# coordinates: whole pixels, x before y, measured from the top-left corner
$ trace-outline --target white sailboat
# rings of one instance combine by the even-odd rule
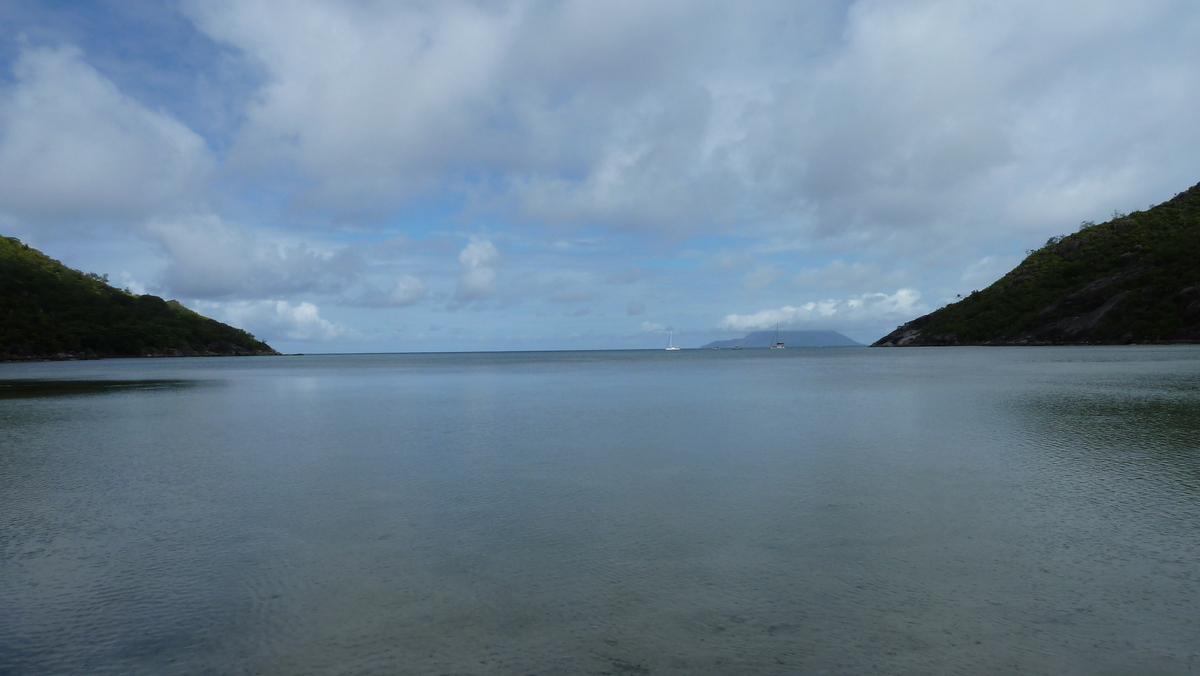
[[[770,349],[786,349],[785,343],[779,341],[779,324],[777,323],[772,344],[770,345]]]
[[[673,345],[673,331],[669,333],[669,338],[668,345],[665,349],[668,351],[677,351],[681,350],[681,348]]]

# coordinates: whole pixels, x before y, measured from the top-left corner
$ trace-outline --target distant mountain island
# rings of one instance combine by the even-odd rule
[[[1052,238],[996,283],[929,314],[910,321],[876,342],[875,346],[1176,343],[1200,342],[1200,184],[1149,210],[1119,215],[1102,224],[1084,222],[1076,234]]]
[[[836,331],[778,331],[779,340],[789,347],[821,347],[844,346],[861,346],[863,345]],[[775,343],[775,331],[755,331],[740,339],[717,341],[706,344],[701,348],[730,348],[734,347],[753,348],[765,348]]]
[[[108,285],[106,277],[74,270],[11,237],[0,237],[0,361],[152,356],[275,355],[279,353],[247,332],[202,316],[176,302],[149,295],[137,295]]]

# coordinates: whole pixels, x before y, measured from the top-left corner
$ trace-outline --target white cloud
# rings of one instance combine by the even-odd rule
[[[389,297],[392,305],[397,306],[405,306],[413,304],[425,298],[428,293],[426,286],[420,279],[412,275],[403,275],[396,278],[396,284]]]
[[[1073,224],[1091,205],[1108,200],[1129,201],[1166,170],[1189,174],[1195,164],[1178,153],[1179,144],[1196,149],[1200,134],[1186,123],[1182,106],[1200,104],[1200,52],[1195,41],[1196,13],[1173,3],[1045,3],[1029,0],[1001,3],[959,3],[947,0],[900,2],[865,0],[853,4],[847,16],[843,45],[821,67],[780,86],[772,126],[757,133],[757,159],[778,176],[777,199],[784,203],[805,203],[815,207],[816,234],[825,236],[856,231],[881,239],[900,228],[913,233],[895,241],[905,248],[954,245],[970,238],[988,239],[998,233],[981,225],[1002,225],[1000,232],[1046,227],[1058,218]]]
[[[384,290],[377,287],[368,287],[367,291],[351,302],[351,304],[368,307],[387,307],[396,308],[414,305],[427,298],[429,294],[426,284],[419,277],[409,274],[402,274],[391,280],[391,290]]]
[[[331,322],[320,317],[318,306],[308,302],[301,302],[295,305],[285,300],[263,301],[203,302],[197,304],[205,314],[212,313],[223,321],[251,332],[258,338],[267,342],[283,338],[295,341],[326,342],[359,338],[359,333],[342,324]]]
[[[660,323],[647,321],[643,321],[640,326],[640,331],[644,333],[657,333],[664,332],[668,330],[666,326]]]
[[[823,239],[876,245],[894,256],[994,243],[998,235],[1043,230],[1064,217],[1073,223],[1098,203],[1162,198],[1164,180],[1177,188],[1189,184],[1200,140],[1190,115],[1200,104],[1200,50],[1195,9],[1176,2],[968,3],[941,0],[720,3],[713,1],[564,0],[553,3],[404,2],[350,3],[327,0],[228,0],[184,3],[197,26],[211,38],[240,49],[266,75],[230,153],[234,166],[292,176],[292,205],[327,211],[388,210],[417,195],[465,197],[470,208],[516,219],[684,235],[712,230],[759,236],[766,232],[805,243]]]
[[[468,244],[459,254],[458,259],[462,270],[455,296],[457,301],[483,300],[495,294],[495,285],[496,269],[500,261],[499,251],[491,241],[472,236]]]
[[[361,200],[388,202],[393,195],[407,196],[431,186],[446,169],[467,166],[496,154],[498,138],[485,130],[502,82],[495,76],[515,37],[512,27],[522,14],[520,6],[493,9],[473,3],[349,3],[314,0],[190,2],[189,6],[199,26],[215,39],[238,46],[265,68],[270,77],[247,112],[236,160],[247,165],[276,162],[301,169],[314,184],[311,197],[346,204]]]
[[[729,50],[755,41],[739,35],[742,23],[786,19],[777,8],[732,7],[716,2],[605,0],[569,0],[557,3],[350,3],[315,0],[243,0],[186,4],[198,27],[216,40],[237,46],[266,70],[268,80],[246,112],[246,122],[232,156],[244,166],[285,166],[301,171],[307,190],[295,199],[351,208],[367,203],[391,204],[462,177],[476,203],[537,219],[571,222],[601,220],[687,232],[717,220],[731,220],[746,179],[733,157],[744,132],[745,91],[753,90],[756,105],[764,88],[745,87],[751,73],[713,74],[731,63]],[[836,2],[806,6],[803,23],[811,26]],[[801,48],[810,37],[783,30],[790,48]],[[481,170],[496,178],[483,185],[475,180]],[[732,34],[721,35],[729,22],[740,25]]]
[[[869,327],[897,320],[907,320],[928,312],[929,308],[920,302],[920,294],[912,289],[900,289],[895,294],[871,293],[848,299],[829,299],[811,302],[798,306],[786,306],[776,309],[768,309],[747,315],[729,314],[716,327],[720,330],[742,331],[767,329],[779,324],[809,328],[833,328],[845,330]]]
[[[215,163],[203,139],[167,114],[151,110],[123,94],[116,86],[85,62],[83,53],[75,47],[31,47],[23,44],[13,70],[15,82],[0,91],[0,210],[34,221],[70,219],[138,218],[197,199]]]
[[[245,229],[211,214],[153,220],[144,231],[162,247],[169,260],[161,282],[170,293],[193,298],[260,298],[307,292],[338,292],[357,278],[361,262],[353,251],[343,248],[330,251],[316,251],[303,242],[289,244],[266,241],[251,234]]]
[[[981,286],[1008,267],[1003,252],[1020,251],[1091,220],[1157,203],[1195,182],[1200,146],[1200,5],[1173,0],[1067,2],[918,0],[653,0],[490,1],[184,0],[156,9],[178,32],[150,37],[138,9],[103,2],[84,12],[0,1],[0,25],[35,42],[10,41],[0,85],[0,227],[33,243],[62,245],[50,253],[114,275],[125,269],[149,288],[193,298],[330,302],[396,336],[399,323],[455,324],[435,315],[474,303],[475,348],[499,334],[553,341],[570,331],[598,337],[631,298],[646,305],[668,326],[710,324],[753,292],[784,321],[833,323],[920,310],[922,303],[888,305],[866,291],[907,288],[930,300]],[[593,314],[565,321],[541,301],[585,302]],[[456,239],[463,232],[504,232],[504,238]],[[772,268],[793,277],[791,300]],[[87,50],[44,41],[69,35]]]

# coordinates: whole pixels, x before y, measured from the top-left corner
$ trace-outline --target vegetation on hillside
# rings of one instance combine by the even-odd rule
[[[1160,342],[1200,342],[1200,184],[1149,210],[1115,215],[1110,221],[1100,224],[1084,222],[1076,233],[1050,239],[1042,248],[1031,252],[1021,264],[991,286],[904,325],[878,341],[876,345],[1021,344],[1102,344]]]
[[[105,277],[72,269],[13,238],[0,237],[0,360],[58,358],[136,356],[184,356],[225,354],[276,354],[272,348],[246,332],[202,316],[176,302],[149,295],[137,295],[108,285]]]

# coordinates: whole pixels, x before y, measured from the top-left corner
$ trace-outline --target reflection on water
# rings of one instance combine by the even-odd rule
[[[1072,470],[1087,468],[1099,474],[1126,479],[1126,483],[1152,475],[1158,480],[1173,483],[1184,493],[1163,494],[1173,500],[1200,500],[1200,381],[1195,374],[1162,373],[1154,376],[1113,381],[1098,379],[1094,382],[1051,388],[1021,402],[1021,416],[1049,452],[1047,456],[1068,464]]]
[[[0,399],[11,399],[111,393],[132,390],[156,390],[187,387],[197,385],[196,381],[181,380],[33,380],[12,379],[14,380],[0,380]]]
[[[36,365],[0,370],[0,383],[61,379],[162,383],[119,388],[119,396],[28,397],[0,400],[0,584],[6,591],[0,622],[0,673],[127,674],[662,674],[1195,673],[1200,670],[1200,492],[1199,349],[1185,348],[859,349],[437,355],[356,355],[304,358],[182,360]]]

